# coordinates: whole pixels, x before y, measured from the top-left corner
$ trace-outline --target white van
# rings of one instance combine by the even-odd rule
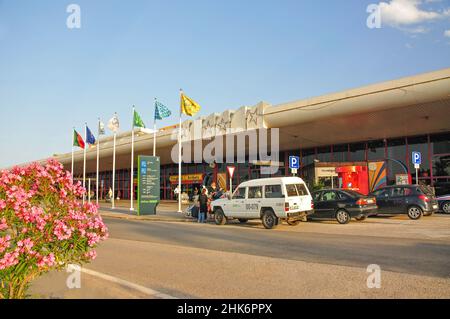
[[[260,179],[248,181],[241,184],[235,191],[232,196],[214,201],[211,203],[214,213],[216,225],[224,225],[228,219],[238,219],[242,224],[251,219],[261,219],[263,224],[266,229],[271,229],[277,226],[281,220],[284,220],[290,225],[294,226],[299,224],[305,217],[313,212],[313,201],[310,193],[306,185],[302,179],[298,177],[279,177],[275,178]]]

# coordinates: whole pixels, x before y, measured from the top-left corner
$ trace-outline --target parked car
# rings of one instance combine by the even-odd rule
[[[350,190],[330,189],[313,192],[312,194],[314,205],[314,213],[311,217],[335,219],[341,224],[348,224],[353,217],[360,222],[369,216],[377,213],[377,206],[375,197],[369,197],[355,191]]]
[[[450,196],[450,182],[445,181],[436,181],[434,184],[435,194],[437,197],[446,196]]]
[[[440,210],[445,213],[448,214],[450,214],[450,195],[446,195],[444,196],[440,196],[436,198],[438,202]]]
[[[428,216],[439,210],[439,206],[435,196],[427,187],[415,185],[395,185],[381,188],[370,194],[376,197],[378,208],[378,214],[407,214],[410,219],[415,220],[419,219],[423,216]]]
[[[313,213],[313,207],[312,198],[307,186],[301,178],[297,177],[280,177],[254,180],[241,183],[231,196],[213,201],[211,205],[213,208],[215,221],[217,225],[224,225],[230,219],[238,219],[242,224],[252,219],[261,219],[263,224],[266,229],[270,229],[276,227],[281,221],[285,221],[292,226],[298,225],[302,220],[306,219],[307,215]]]

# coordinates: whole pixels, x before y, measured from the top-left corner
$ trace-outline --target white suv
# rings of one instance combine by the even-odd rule
[[[313,202],[309,191],[306,185],[302,179],[298,177],[279,177],[253,180],[242,183],[229,198],[225,198],[214,201],[211,203],[215,216],[215,221],[217,225],[224,225],[228,219],[238,219],[242,224],[251,219],[261,219],[263,224],[266,229],[271,229],[277,226],[281,220],[284,220],[290,225],[294,226],[299,224],[305,217],[313,212]]]

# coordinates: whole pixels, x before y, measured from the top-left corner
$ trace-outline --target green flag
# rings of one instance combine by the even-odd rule
[[[134,127],[145,128],[145,125],[142,119],[139,114],[135,111],[134,110],[134,114],[133,125]]]

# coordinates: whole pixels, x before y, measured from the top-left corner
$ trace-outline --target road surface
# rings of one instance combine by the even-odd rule
[[[258,221],[243,225],[234,223],[226,226],[204,225],[193,223],[171,223],[104,218],[110,230],[110,238],[98,248],[99,258],[87,268],[135,283],[177,298],[404,298],[417,297],[450,298],[450,216],[435,216],[412,222],[403,216],[392,218],[372,218],[367,221],[341,225],[331,221],[320,221],[303,223],[295,227],[283,225],[274,230],[265,230]],[[372,264],[380,265],[381,271],[381,289],[371,289],[367,288],[367,267]],[[130,297],[118,294],[112,297]]]

